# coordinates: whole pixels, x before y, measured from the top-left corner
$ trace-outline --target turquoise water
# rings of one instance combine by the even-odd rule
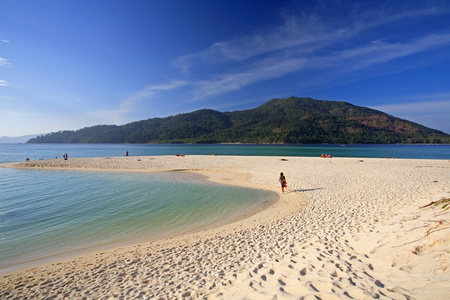
[[[225,145],[215,144],[0,144],[0,162],[24,161],[27,157],[33,160],[42,159],[48,159],[57,157],[62,158],[63,153],[68,153],[69,157],[91,157],[124,156],[127,150],[131,156],[168,155],[173,155],[177,153],[188,155],[208,155],[215,154],[219,155],[260,156],[294,156],[317,157],[326,152],[336,157],[376,157],[380,158],[387,157],[419,159],[450,159],[450,145],[258,145],[236,144]]]
[[[203,228],[240,218],[274,200],[275,194],[266,191],[222,186],[206,182],[201,176],[193,174],[169,173],[159,174],[103,173],[62,170],[21,170],[0,168],[0,271],[16,267],[24,263],[36,263],[47,257],[121,243],[140,241]],[[160,155],[173,155],[177,153],[188,155],[210,155],[311,156],[316,157],[323,153],[331,154],[335,157],[391,157],[421,159],[450,159],[450,146],[446,145],[239,145],[153,145],[115,144],[0,144],[0,164],[19,161],[55,158],[67,153],[70,157],[95,157],[124,156],[127,150],[131,156]]]
[[[62,170],[21,170],[1,168],[0,221],[0,269],[9,267],[55,255],[95,247],[150,239],[175,233],[181,233],[209,227],[243,216],[266,205],[275,199],[275,193],[258,190],[223,186],[206,182],[200,175],[180,173],[103,173]]]

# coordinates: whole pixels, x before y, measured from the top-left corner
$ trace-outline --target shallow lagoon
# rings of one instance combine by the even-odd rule
[[[205,229],[238,219],[259,209],[276,199],[276,195],[270,192],[252,189],[224,186],[207,182],[201,175],[186,173],[116,173],[59,170],[21,170],[0,168],[1,177],[0,212],[0,269],[42,259],[59,254],[70,253],[97,247],[110,247],[120,244],[155,239],[159,237]]]

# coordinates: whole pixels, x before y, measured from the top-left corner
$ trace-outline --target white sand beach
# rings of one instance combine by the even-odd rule
[[[215,182],[272,190],[280,194],[279,200],[267,209],[243,220],[214,229],[102,251],[0,275],[0,299],[9,299],[270,299],[450,299],[450,211],[439,206],[424,206],[433,201],[450,198],[450,160],[340,158],[195,156],[155,156],[148,157],[83,158],[64,160],[44,160],[10,165],[9,167],[38,168],[67,168],[85,170],[147,172],[176,171],[199,172]],[[278,179],[280,171],[287,177],[288,192],[282,195]]]

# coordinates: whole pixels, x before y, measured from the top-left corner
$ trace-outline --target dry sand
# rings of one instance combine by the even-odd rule
[[[153,172],[174,170],[199,172],[218,182],[268,189],[280,193],[279,201],[267,209],[244,220],[207,231],[95,253],[0,275],[0,299],[40,298],[97,299],[119,298],[124,299],[148,298],[153,299],[365,299],[449,299],[450,291],[449,261],[450,257],[450,211],[435,206],[421,207],[431,202],[450,197],[450,160],[409,160],[385,159],[273,157],[155,156],[156,157],[99,158],[37,161],[14,165],[17,167],[46,168],[68,168],[113,171]],[[281,195],[278,180],[279,172],[284,172],[289,188],[287,194]]]

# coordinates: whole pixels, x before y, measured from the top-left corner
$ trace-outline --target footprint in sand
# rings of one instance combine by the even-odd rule
[[[378,280],[376,280],[375,283],[375,285],[381,288],[384,288],[386,286]]]
[[[321,292],[312,284],[309,285],[312,290],[316,292]]]
[[[281,284],[279,285],[285,286],[286,284],[282,279],[278,279],[278,282]]]

